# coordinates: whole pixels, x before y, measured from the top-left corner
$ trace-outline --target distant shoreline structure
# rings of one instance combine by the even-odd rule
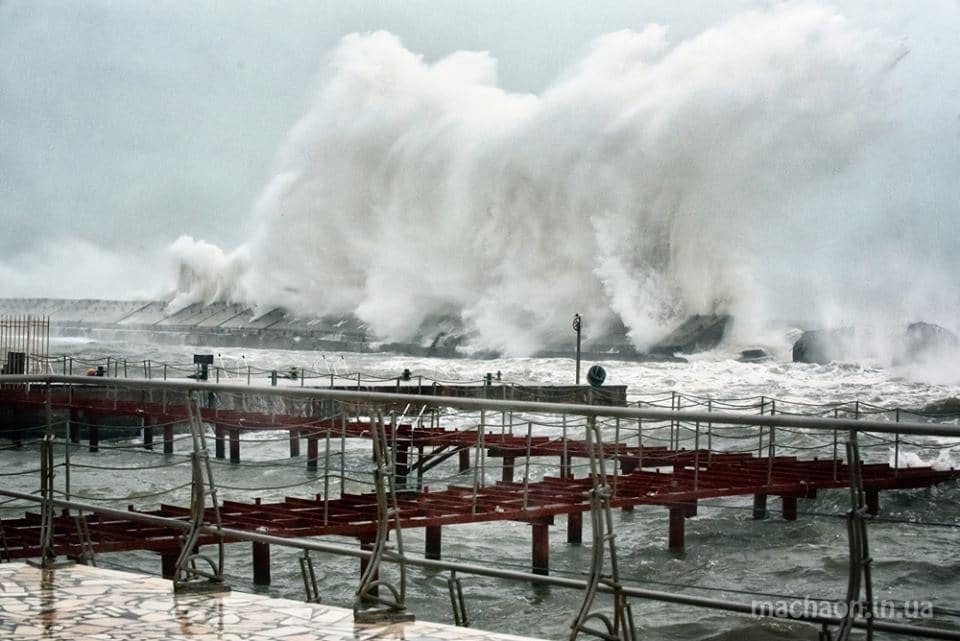
[[[279,307],[258,313],[249,305],[228,303],[194,304],[170,313],[166,301],[27,298],[0,299],[0,314],[36,314],[50,317],[52,335],[60,337],[78,337],[109,341],[136,340],[163,344],[373,353],[399,353],[411,356],[496,358],[501,355],[492,351],[472,350],[468,347],[469,336],[458,319],[450,317],[436,318],[411,340],[398,342],[384,341],[373,334],[366,325],[354,316],[301,317]],[[684,362],[676,353],[709,350],[720,343],[730,319],[726,316],[692,316],[676,330],[646,352],[636,351],[623,330],[585,339],[583,358],[659,362]],[[573,357],[572,338],[569,346],[559,342],[527,355],[533,357]]]

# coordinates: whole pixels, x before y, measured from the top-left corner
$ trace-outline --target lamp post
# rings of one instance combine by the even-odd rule
[[[573,319],[573,328],[576,334],[576,385],[580,386],[580,372],[581,350],[581,316],[579,313],[575,313]]]

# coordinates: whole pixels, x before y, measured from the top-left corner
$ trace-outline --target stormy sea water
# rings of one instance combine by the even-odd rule
[[[590,329],[621,329],[642,352],[691,314],[731,314],[730,346],[775,346],[773,361],[741,364],[724,348],[677,363],[606,363],[609,384],[625,384],[632,400],[679,393],[716,399],[773,398],[814,405],[852,401],[910,410],[960,394],[955,361],[904,364],[885,354],[884,365],[788,363],[781,336],[768,336],[769,322],[802,319],[806,328],[877,327],[876,337],[920,319],[956,332],[960,300],[956,177],[960,171],[959,60],[957,3],[867,4],[840,0],[840,9],[811,2],[756,3],[692,34],[674,35],[667,25],[641,23],[597,37],[565,70],[536,90],[503,88],[492,53],[456,50],[431,60],[386,31],[347,34],[319,64],[318,82],[247,212],[204,212],[207,193],[236,191],[226,177],[241,151],[140,164],[152,145],[165,149],[196,134],[177,118],[159,118],[177,129],[134,145],[115,121],[122,111],[86,85],[72,92],[60,117],[84,135],[64,143],[45,118],[54,101],[18,90],[41,82],[11,53],[10,93],[39,124],[34,132],[13,118],[5,131],[14,141],[16,190],[6,199],[18,219],[42,221],[35,249],[12,248],[0,260],[4,296],[122,297],[170,300],[169,313],[195,303],[235,302],[263,311],[278,306],[304,318],[354,316],[380,340],[401,342],[420,335],[438,319],[454,315],[471,336],[468,351],[510,355],[498,360],[412,358],[387,354],[335,354],[56,340],[50,350],[96,364],[105,357],[187,364],[194,352],[215,353],[217,365],[241,379],[244,365],[263,371],[295,367],[393,377],[404,369],[439,380],[475,380],[492,371],[515,383],[571,383],[571,360],[522,358],[550,345],[576,310],[589,317]],[[751,520],[750,497],[704,501],[686,527],[686,554],[666,553],[666,510],[648,507],[615,514],[622,577],[631,584],[747,601],[793,595],[842,598],[846,576],[846,494],[837,490],[803,503],[799,521]],[[884,517],[870,524],[875,592],[881,600],[932,602],[938,624],[957,627],[960,596],[960,488],[955,485],[883,494]],[[469,618],[476,627],[561,639],[581,598],[577,592],[463,576]],[[76,449],[73,489],[81,498],[119,498],[182,486],[188,475],[184,464],[123,474],[109,467],[153,466],[160,458],[119,435],[94,454]],[[632,605],[642,636],[653,639],[813,639],[814,628],[637,600]],[[265,433],[246,436],[243,465],[214,464],[223,499],[320,492],[321,480],[305,477],[303,461],[288,457],[286,440]],[[444,557],[525,569],[530,565],[530,526],[510,522],[445,528]],[[274,549],[272,586],[252,586],[249,546],[231,545],[227,570],[233,587],[298,598],[303,595],[295,552]],[[413,570],[408,605],[421,618],[450,621],[446,576]],[[349,606],[358,576],[355,559],[318,558],[323,601]],[[590,549],[565,543],[562,517],[552,530],[551,572],[582,576]],[[959,456],[942,443],[928,442],[899,463],[956,465]],[[0,449],[3,474],[36,468],[37,445],[29,442],[22,450]],[[139,173],[76,172],[78,149],[89,152],[82,165],[113,156]],[[153,554],[106,555],[99,562],[156,573],[160,562]],[[127,86],[131,77],[149,81],[136,67],[103,63],[94,73]],[[369,468],[369,443],[349,443],[343,454],[350,468]],[[34,44],[58,36],[40,19],[40,30],[0,41]],[[253,121],[234,128],[224,103],[225,136],[242,146]],[[138,242],[100,243],[121,219]],[[36,489],[35,476],[3,476],[4,487]],[[871,460],[892,461],[890,444],[874,443]],[[174,165],[188,178],[153,189]],[[423,549],[422,532],[410,531],[404,541],[414,554]],[[66,161],[59,171],[41,154],[62,149]],[[211,100],[219,69],[195,93]],[[149,130],[153,112],[144,111],[130,131]],[[157,101],[174,99],[164,70]],[[186,504],[187,491],[163,494],[165,502]],[[83,233],[53,234],[53,230],[83,223]],[[98,200],[98,193],[126,194],[115,202]],[[99,19],[71,32],[89,34]],[[437,472],[457,479],[453,465]]]
[[[628,584],[732,600],[775,602],[797,597],[843,599],[847,578],[846,491],[822,491],[815,500],[801,501],[798,521],[782,521],[777,500],[772,499],[768,519],[753,521],[751,496],[701,501],[697,516],[687,521],[685,554],[667,553],[667,510],[648,506],[614,514],[621,578]],[[626,384],[631,401],[673,391],[720,400],[764,397],[814,405],[855,400],[883,407],[920,408],[936,400],[960,396],[960,383],[932,384],[893,370],[849,364],[812,365],[780,362],[742,363],[719,350],[682,363],[602,362],[608,373],[607,384]],[[875,597],[898,605],[931,604],[935,621],[917,617],[917,624],[960,627],[960,485],[954,482],[930,489],[881,492],[882,519],[869,524]],[[187,364],[193,353],[215,353],[218,364],[244,382],[242,362],[261,372],[255,383],[268,384],[262,371],[295,367],[393,377],[407,367],[416,375],[447,380],[475,380],[498,370],[506,381],[518,383],[571,383],[573,360],[514,358],[491,360],[413,358],[388,354],[326,353],[139,345],[55,339],[50,352],[73,355],[78,364],[111,358]],[[582,596],[578,591],[461,575],[470,625],[479,628],[554,639],[565,638]],[[159,492],[186,482],[190,469],[182,464],[124,474],[108,468],[147,466],[162,462],[163,456],[138,449],[139,440],[128,434],[110,439],[95,455],[78,446],[72,453],[74,494],[78,497],[114,497],[116,505],[186,504],[190,498],[186,488],[151,499],[123,500],[125,496]],[[242,465],[214,464],[221,499],[249,500],[257,495],[267,501],[322,492],[324,478],[305,474],[303,457],[290,459],[287,440],[270,432],[244,434]],[[816,639],[816,628],[635,599],[631,603],[643,639]],[[443,558],[526,571],[530,566],[531,531],[525,523],[507,522],[444,527]],[[304,593],[296,551],[272,546],[272,584],[268,587],[253,586],[249,543],[227,545],[227,575],[233,588],[302,600]],[[446,574],[413,569],[409,574],[408,607],[421,619],[452,622]],[[352,558],[315,555],[322,601],[350,607],[359,578],[358,562]],[[551,529],[550,564],[552,575],[583,577],[589,566],[590,528],[585,519],[584,545],[567,544],[563,516]],[[904,455],[900,464],[960,465],[960,451],[938,442]],[[153,553],[100,554],[99,564],[159,574],[160,559]],[[29,443],[22,451],[0,450],[3,470],[13,472],[37,467],[38,445]],[[344,453],[346,469],[370,469],[370,442],[348,442]],[[402,534],[407,553],[423,554],[423,530],[410,529]],[[36,490],[36,476],[12,476],[3,480],[6,486]],[[868,449],[869,459],[892,462],[891,444]],[[453,463],[439,474],[451,482],[470,484],[472,477],[459,477]],[[601,595],[596,605],[607,609],[610,601]],[[355,539],[326,538],[356,546]],[[371,489],[360,479],[351,489]],[[499,478],[497,469],[488,471],[488,480]]]

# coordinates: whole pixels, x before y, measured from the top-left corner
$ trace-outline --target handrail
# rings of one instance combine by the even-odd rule
[[[481,565],[429,559],[406,554],[405,562],[413,566],[437,570],[450,570],[473,575],[530,582],[582,590],[587,588],[587,582],[583,580],[487,567]],[[280,545],[305,550],[363,558],[370,558],[372,551],[297,537],[287,538],[256,532],[204,525],[199,528],[200,532],[225,538]],[[624,595],[662,602],[701,607],[748,615],[756,615],[755,607],[748,603],[649,589],[621,584],[620,589]],[[53,498],[48,501],[58,507],[96,512],[112,517],[140,521],[160,526],[188,530],[192,524],[182,520],[92,505],[86,503]],[[873,630],[903,634],[910,634],[936,639],[960,640],[960,632],[948,630],[876,620],[871,623]],[[764,616],[821,624],[840,625],[842,618],[810,613],[794,614],[788,610],[784,612],[775,610],[764,612]],[[0,489],[0,495],[40,503],[44,500],[34,495],[12,490]],[[606,593],[614,593],[614,587],[601,582],[596,589]],[[852,627],[866,629],[865,621],[855,620]]]
[[[908,434],[960,437],[960,426],[932,423],[897,423],[857,418],[844,419],[774,413],[759,415],[674,409],[583,405],[526,401],[429,396],[414,394],[334,390],[326,388],[224,385],[203,381],[150,381],[47,374],[39,375],[0,376],[0,384],[15,393],[42,385],[46,392],[47,430],[51,434],[51,389],[58,385],[71,392],[97,389],[116,402],[122,390],[163,390],[164,404],[185,411],[191,410],[173,398],[187,399],[190,394],[197,392],[305,400],[329,399],[357,406],[398,405],[418,403],[480,412],[480,426],[484,425],[484,411],[561,414],[586,417],[588,422],[612,424],[616,430],[615,443],[619,443],[620,419],[646,419],[669,424],[680,445],[680,430],[696,424],[694,438],[699,438],[700,422],[713,426],[726,425],[771,427],[766,445],[771,465],[775,456],[774,427],[833,431],[835,450],[838,432]],[[933,638],[960,639],[960,631],[929,628],[888,620],[867,622],[866,618],[845,619],[818,611],[756,611],[756,604],[724,601],[707,597],[621,585],[617,582],[601,581],[591,589],[652,600],[829,625],[844,625]],[[244,540],[323,552],[370,558],[369,551],[293,537],[289,538],[201,523],[194,518],[192,533],[202,533],[223,539]],[[404,556],[404,562],[423,567],[487,576],[520,580],[583,590],[591,587],[583,580],[545,576],[538,574],[478,565]],[[0,488],[0,495],[38,503],[51,514],[54,505],[131,520],[137,520],[180,529],[191,527],[191,523],[178,519],[117,509],[54,497],[47,491],[43,497]],[[483,445],[482,429],[477,429],[478,447]],[[593,421],[598,417],[611,417],[616,421]],[[528,431],[527,457],[529,466],[530,440]],[[207,449],[195,441],[194,449]],[[643,435],[638,421],[638,438]],[[765,447],[761,435],[760,452]],[[175,392],[167,402],[168,392]]]
[[[818,430],[847,430],[893,434],[910,434],[960,438],[960,426],[935,423],[878,421],[866,419],[830,418],[790,415],[756,415],[701,411],[654,409],[529,401],[450,397],[413,394],[335,390],[322,388],[228,385],[194,381],[162,381],[115,379],[80,376],[46,375],[0,375],[0,385],[53,384],[140,390],[149,389],[163,389],[181,391],[252,393],[279,397],[332,399],[348,403],[396,403],[431,404],[476,411],[486,410],[615,417],[634,419],[666,420],[770,427],[788,427]]]

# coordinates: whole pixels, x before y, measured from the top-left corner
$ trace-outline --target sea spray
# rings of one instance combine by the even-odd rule
[[[263,306],[281,305],[303,314],[355,314],[384,340],[408,340],[435,317],[458,316],[472,336],[473,347],[524,355],[557,339],[575,311],[587,313],[593,335],[621,322],[641,350],[687,313],[731,312],[744,328],[766,318],[855,313],[844,305],[868,265],[882,278],[886,265],[851,259],[850,269],[830,251],[821,257],[835,271],[815,279],[797,258],[824,246],[849,242],[841,210],[829,207],[831,191],[845,204],[867,157],[888,128],[886,80],[906,52],[903,46],[857,29],[831,10],[808,4],[788,4],[744,14],[677,45],[661,25],[609,34],[597,40],[584,58],[539,95],[512,94],[497,87],[496,62],[487,54],[458,52],[431,64],[406,48],[387,32],[348,35],[326,61],[322,88],[279,152],[277,172],[252,210],[254,233],[247,244],[230,253],[184,236],[172,246],[182,275],[175,304],[231,299]],[[901,310],[902,299],[888,295],[870,306]]]

